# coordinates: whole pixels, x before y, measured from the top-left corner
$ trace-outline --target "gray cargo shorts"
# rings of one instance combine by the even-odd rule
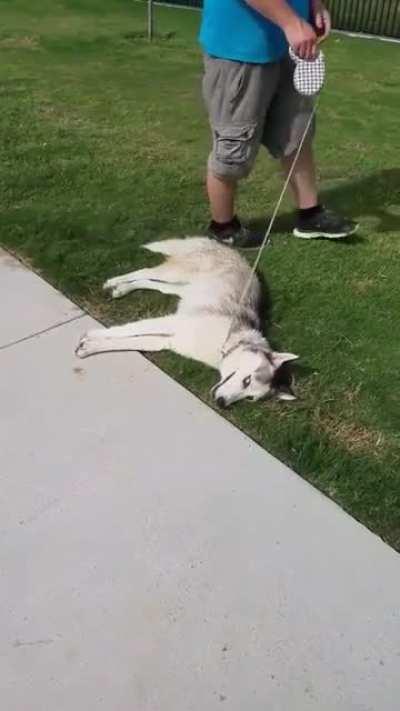
[[[294,65],[288,56],[280,62],[265,64],[253,64],[219,59],[204,55],[203,95],[208,112],[213,136],[213,147],[209,159],[209,170],[218,177],[235,180],[246,177],[253,167],[260,145],[264,145],[275,159],[289,156],[297,149],[310,117],[314,104],[312,97],[301,96],[295,89],[293,83]],[[315,134],[315,121],[310,129],[310,138]]]

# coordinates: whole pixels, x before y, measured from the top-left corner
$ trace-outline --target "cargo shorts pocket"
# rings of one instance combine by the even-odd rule
[[[217,160],[223,163],[236,165],[243,164],[249,161],[252,155],[254,138],[256,129],[256,125],[248,125],[244,126],[233,126],[225,127],[219,126],[214,128],[215,150],[215,156]]]

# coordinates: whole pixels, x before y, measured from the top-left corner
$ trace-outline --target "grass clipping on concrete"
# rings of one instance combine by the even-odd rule
[[[0,116],[2,136],[0,175],[2,187],[1,242],[25,258],[62,290],[109,324],[166,312],[175,302],[155,294],[136,294],[113,304],[100,291],[104,278],[151,263],[140,247],[144,242],[165,236],[203,233],[208,218],[204,187],[204,172],[210,137],[201,99],[201,58],[196,41],[199,13],[156,7],[156,28],[160,38],[151,45],[145,40],[146,6],[126,0],[79,0],[33,3],[28,0],[16,0],[11,4],[1,3],[2,29],[0,34],[2,110]],[[280,403],[240,404],[227,414],[231,421],[400,550],[399,330],[400,186],[398,119],[400,104],[397,46],[334,36],[327,45],[328,82],[321,100],[317,146],[324,202],[361,221],[360,236],[346,243],[304,242],[290,237],[290,206],[287,202],[277,224],[273,247],[264,253],[261,267],[274,299],[268,336],[275,346],[301,354],[297,375],[298,402],[293,405]],[[263,226],[275,202],[282,182],[276,165],[261,154],[254,173],[240,192],[240,214]],[[155,358],[158,364],[207,402],[214,374],[202,366],[167,353]]]

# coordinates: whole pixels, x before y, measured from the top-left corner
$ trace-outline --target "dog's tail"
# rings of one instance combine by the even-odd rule
[[[211,240],[206,237],[189,237],[180,239],[178,238],[149,243],[142,246],[147,250],[164,255],[171,256],[185,255],[206,248],[212,243]]]

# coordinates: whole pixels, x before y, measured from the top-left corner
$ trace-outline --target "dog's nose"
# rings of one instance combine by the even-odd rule
[[[219,407],[223,409],[226,407],[226,402],[224,397],[221,396],[217,398],[216,402]]]

